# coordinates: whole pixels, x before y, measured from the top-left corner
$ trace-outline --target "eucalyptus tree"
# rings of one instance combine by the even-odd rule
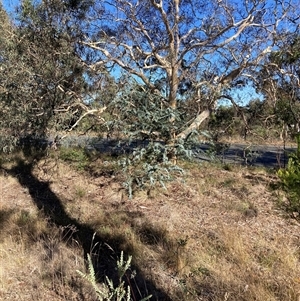
[[[292,136],[293,136],[300,131],[300,53],[299,49],[300,45],[299,26],[299,21],[300,18],[293,20],[293,24],[286,33],[278,45],[278,48],[271,53],[268,58],[265,65],[261,70],[261,79],[259,87],[264,95],[266,100],[273,109],[273,120],[282,126],[281,138],[287,138],[287,129]]]
[[[8,89],[12,90],[16,84],[16,82],[10,82],[8,78],[14,70],[11,66],[11,61],[16,58],[14,50],[14,45],[13,28],[8,15],[0,4],[0,30],[1,34],[0,39],[0,128],[0,143],[2,147],[9,145],[8,140],[9,136],[13,134],[9,128],[9,123],[13,123],[12,112],[9,105],[10,101],[10,95]]]
[[[1,67],[0,71],[1,83],[0,97],[1,115],[1,130],[2,148],[14,147],[22,137],[28,136],[44,137],[50,133],[69,131],[75,128],[84,117],[92,115],[99,120],[101,112],[106,108],[102,106],[92,107],[91,104],[96,96],[95,88],[90,80],[91,72],[87,70],[78,54],[81,50],[77,43],[80,33],[80,23],[90,6],[70,1],[58,1],[52,0],[42,1],[35,4],[29,0],[25,0],[19,8],[16,19],[6,21],[6,26],[2,21],[3,33],[1,37],[4,42],[1,46]]]
[[[297,1],[291,0],[286,1],[246,0],[241,1],[229,0],[196,1],[186,0],[109,0],[98,1],[89,15],[89,26],[81,43],[84,47],[89,47],[95,58],[87,63],[92,70],[104,66],[113,68],[115,77],[120,77],[119,81],[124,82],[129,78],[144,92],[137,104],[135,96],[132,100],[126,95],[127,116],[132,111],[136,120],[139,116],[138,108],[143,106],[143,99],[152,103],[152,107],[165,113],[161,122],[168,131],[167,137],[163,137],[168,143],[180,140],[184,140],[208,118],[220,100],[227,98],[231,101],[235,102],[232,89],[241,88],[254,82],[258,68],[272,50],[283,29],[297,13]],[[149,137],[154,134],[149,125],[148,131]],[[142,122],[140,122],[141,132],[145,133]],[[156,136],[161,136],[156,127]]]

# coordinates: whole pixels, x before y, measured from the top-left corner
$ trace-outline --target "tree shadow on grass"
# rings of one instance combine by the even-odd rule
[[[72,232],[72,238],[76,240],[83,249],[85,258],[87,258],[87,254],[93,253],[93,257],[94,267],[97,275],[101,278],[105,276],[117,282],[118,276],[116,270],[116,255],[119,255],[121,251],[125,252],[130,250],[121,250],[120,245],[126,245],[125,238],[120,236],[108,238],[97,235],[94,230],[89,225],[81,223],[75,219],[68,215],[60,199],[51,189],[48,182],[44,182],[38,179],[33,173],[34,164],[25,162],[24,160],[19,160],[17,165],[11,168],[6,170],[7,173],[17,178],[19,182],[22,186],[27,188],[34,203],[41,212],[48,218],[50,222],[59,227],[65,228],[69,232],[70,227],[76,228],[77,232]],[[144,292],[142,297],[152,294],[151,300],[157,300],[164,301],[171,300],[167,294],[159,289],[150,281],[145,279],[137,267],[133,267],[137,272],[136,279],[137,283],[144,283],[146,289],[139,287],[138,289]],[[70,240],[69,236],[64,236],[67,244]],[[133,291],[133,296],[138,296],[137,291]]]

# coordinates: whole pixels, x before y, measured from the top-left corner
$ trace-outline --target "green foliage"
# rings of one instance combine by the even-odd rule
[[[18,8],[16,17],[17,21],[14,25],[12,20],[1,19],[0,24],[1,37],[0,42],[0,58],[1,62],[0,75],[0,130],[1,136],[0,147],[8,151],[13,149],[21,137],[28,136],[44,138],[48,133],[69,129],[73,126],[87,108],[82,98],[88,99],[92,88],[88,79],[86,68],[77,54],[77,49],[75,45],[75,37],[78,32],[75,28],[75,17],[71,8],[63,1],[36,1],[26,0]],[[0,17],[5,16],[4,12],[0,10]]]
[[[187,118],[181,109],[172,109],[164,99],[142,85],[132,83],[127,86],[111,104],[112,111],[117,118],[108,122],[107,125],[111,132],[120,132],[130,141],[138,141],[145,146],[137,147],[125,157],[119,160],[119,164],[125,176],[124,186],[128,192],[130,198],[132,198],[134,191],[138,189],[150,189],[159,184],[165,188],[165,182],[171,180],[174,173],[182,173],[183,171],[174,163],[179,156],[191,157],[191,146],[190,142],[194,135],[189,135],[188,141],[184,141],[179,139],[173,139],[184,127]]]
[[[168,146],[170,145],[164,145],[160,143],[150,142],[146,147],[136,148],[132,154],[119,160],[119,163],[126,178],[123,185],[128,192],[130,198],[132,198],[134,190],[145,188],[151,189],[158,183],[165,188],[165,182],[172,180],[172,174],[177,173],[183,173],[183,170],[173,163],[171,159],[184,153],[189,154],[182,148],[182,144]]]
[[[282,182],[283,188],[287,192],[289,201],[288,209],[294,212],[300,212],[300,134],[298,134],[296,140],[297,138],[297,143],[298,147],[296,152],[291,154],[289,158],[288,164],[286,169],[281,169],[278,171],[278,175]]]
[[[235,110],[233,106],[220,106],[211,117],[208,124],[208,127],[217,141],[223,136],[242,136],[244,127],[242,119]]]
[[[294,97],[292,97],[292,95],[285,94],[287,95],[281,95],[277,102],[276,101],[275,111],[277,118],[281,124],[283,122],[284,124],[291,125],[297,124],[300,116],[300,106],[299,99]],[[293,128],[295,129],[291,129],[291,133],[290,134],[293,139],[296,136],[297,132],[297,128]],[[285,88],[286,90],[293,91],[293,87],[289,86],[291,85],[286,85]],[[293,93],[292,91],[291,94]]]
[[[112,109],[118,117],[118,118],[108,124],[111,130],[121,131],[130,139],[138,139],[162,141],[166,142],[171,139],[171,135],[179,129],[184,121],[180,112],[169,107],[168,103],[158,95],[157,95],[142,85],[128,83],[128,87],[118,95],[110,105]]]
[[[294,64],[298,62],[299,64],[300,56],[300,52],[299,48],[300,44],[300,37],[298,33],[296,34],[292,34],[292,35],[288,37],[288,41],[287,45],[280,50],[278,51],[274,51],[274,52],[270,54],[270,61],[277,64],[281,67],[288,65]]]
[[[246,106],[235,108],[232,106],[221,106],[217,108],[210,118],[208,125],[208,129],[210,130],[215,141],[219,141],[221,137],[245,136],[245,130],[249,130],[249,136],[265,140],[268,139],[279,139],[279,134],[282,130],[283,123],[290,125],[294,125],[299,118],[300,110],[299,102],[290,100],[286,94],[284,98],[278,94],[279,95],[275,105],[271,105],[269,101],[263,101],[256,99],[251,100]],[[295,130],[291,129],[289,133],[293,139],[297,129],[295,126]]]
[[[97,283],[96,275],[90,255],[88,255],[88,274],[83,273],[77,270],[78,273],[91,284],[96,294],[99,301],[128,301],[132,300],[131,295],[130,286],[125,287],[125,283],[122,279],[125,275],[127,271],[130,267],[132,258],[130,255],[127,260],[124,260],[123,252],[121,252],[120,260],[117,260],[117,270],[119,278],[119,282],[117,287],[115,287],[113,281],[106,276],[106,283],[101,286]],[[150,299],[153,295],[148,296],[139,301],[145,301]]]
[[[59,155],[60,159],[65,160],[63,161],[69,162],[75,165],[77,169],[82,170],[88,165],[90,160],[86,152],[83,148],[76,148],[72,147],[74,148],[62,148],[58,151],[60,151]]]
[[[274,108],[274,112],[276,117],[275,119],[279,125],[293,125],[294,127],[289,133],[292,139],[296,136],[299,126],[300,111],[299,96],[299,84],[300,74],[299,70],[300,64],[300,51],[299,53],[300,38],[299,34],[290,32],[283,40],[281,46],[278,51],[270,52],[269,59],[269,64],[268,71],[266,74],[268,78],[265,82],[264,90],[271,92],[272,98],[276,100]],[[273,85],[270,85],[271,81]]]

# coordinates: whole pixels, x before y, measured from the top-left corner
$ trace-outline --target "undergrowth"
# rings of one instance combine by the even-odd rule
[[[278,175],[282,183],[282,185],[288,196],[289,203],[287,207],[288,211],[296,212],[300,213],[300,134],[298,134],[296,138],[297,144],[297,151],[290,154],[287,166],[285,169],[281,169],[278,171]]]
[[[90,161],[88,156],[86,152],[83,148],[76,148],[72,147],[74,148],[60,148],[59,156],[61,160],[72,163],[75,165],[78,170],[82,170],[86,168],[89,165]]]
[[[184,151],[184,150],[166,146],[159,143],[150,143],[145,147],[135,149],[132,154],[125,157],[118,161],[118,162],[122,169],[125,179],[123,185],[128,192],[129,198],[132,198],[135,190],[140,189],[152,189],[155,185],[159,184],[164,188],[166,188],[165,183],[172,180],[172,176],[177,173],[182,174],[184,170],[170,160]]]

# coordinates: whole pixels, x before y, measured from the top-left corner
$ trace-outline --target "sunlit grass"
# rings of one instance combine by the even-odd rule
[[[92,255],[100,248],[116,251],[123,250],[125,255],[133,255],[132,264],[144,278],[151,282],[152,289],[165,292],[172,300],[185,301],[204,300],[263,301],[267,300],[298,301],[300,285],[299,243],[297,239],[300,224],[295,220],[287,219],[276,204],[277,196],[270,188],[270,183],[276,181],[276,176],[269,171],[235,166],[224,168],[220,165],[200,164],[193,162],[180,162],[186,171],[181,177],[176,178],[164,189],[154,189],[151,195],[140,192],[130,201],[127,196],[112,162],[99,158],[93,162],[93,170],[78,170],[77,166],[54,158],[49,158],[34,167],[33,175],[43,181],[49,181],[49,187],[60,200],[66,213],[75,220],[91,228],[103,240],[102,244],[91,245]],[[37,210],[31,196],[26,188],[19,185],[17,179],[3,172],[0,177],[1,190],[0,225],[3,230],[0,234],[0,298],[13,300],[19,294],[23,300],[41,299],[54,300],[81,300],[82,293],[87,300],[95,300],[89,285],[79,277],[75,270],[85,271],[83,252],[78,242],[70,235],[66,242],[66,234],[77,230],[57,227],[41,212]],[[137,280],[139,288],[146,294],[149,287]],[[257,210],[255,215],[247,214],[248,210]],[[106,268],[103,274],[111,272]],[[113,262],[112,258],[108,258],[108,262]]]

